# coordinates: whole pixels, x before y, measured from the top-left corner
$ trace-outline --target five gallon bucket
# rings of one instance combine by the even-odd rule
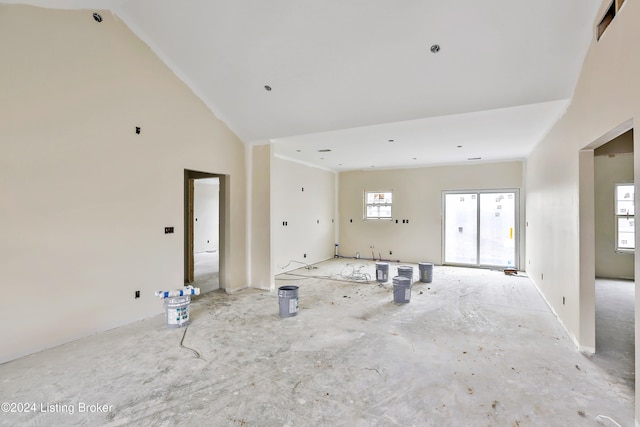
[[[288,317],[297,316],[299,308],[298,303],[298,286],[283,286],[278,288],[279,306],[280,317]]]
[[[177,328],[188,325],[189,321],[189,315],[190,295],[184,296],[164,298],[164,304],[166,315],[167,328]]]
[[[420,263],[419,264],[419,277],[420,282],[432,283],[433,268],[433,264],[431,263],[426,263],[422,262]]]
[[[411,295],[411,279],[403,276],[397,276],[393,278],[394,298],[394,303],[409,303]]]
[[[413,267],[411,266],[398,266],[398,276],[405,277],[409,279],[410,283],[413,281]]]
[[[376,280],[379,282],[388,282],[389,264],[385,262],[376,262]]]

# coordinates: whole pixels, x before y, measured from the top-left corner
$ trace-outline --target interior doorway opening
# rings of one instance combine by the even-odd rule
[[[595,281],[595,353],[593,357],[594,362],[632,389],[635,388],[635,250],[635,202],[633,128],[609,140],[594,150],[594,177]]]
[[[224,250],[225,234],[225,192],[226,176],[212,173],[185,170],[184,181],[185,194],[184,209],[185,219],[184,282],[199,288],[203,294],[217,289],[224,288],[223,273],[225,262]]]

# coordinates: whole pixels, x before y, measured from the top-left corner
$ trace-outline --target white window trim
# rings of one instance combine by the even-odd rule
[[[633,217],[635,220],[635,215],[626,215],[618,214],[618,186],[625,186],[634,185],[634,182],[616,182],[614,185],[614,215],[615,239],[615,244],[614,251],[617,253],[635,254],[635,232],[634,235],[634,248],[620,248],[618,245],[619,238],[618,223],[619,218],[626,218]],[[635,190],[634,192],[634,204],[635,202]]]
[[[363,220],[386,220],[391,221],[393,217],[393,190],[365,190],[363,193]],[[380,203],[373,204],[367,203],[367,195],[370,193],[390,193],[392,196],[392,201],[389,203],[380,204]],[[388,206],[392,209],[389,217],[378,217],[370,216],[372,217],[367,216],[367,207],[371,205],[372,206]]]

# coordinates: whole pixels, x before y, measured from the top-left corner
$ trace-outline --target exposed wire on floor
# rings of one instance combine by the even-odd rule
[[[360,282],[365,281],[366,283],[370,282],[371,278],[370,274],[361,272],[361,269],[365,267],[364,265],[360,265],[358,268],[349,263],[345,265],[345,266],[341,272],[340,275],[342,278],[350,281]],[[351,271],[348,273],[344,272],[351,267]]]
[[[360,281],[340,279],[330,276],[323,276],[305,275],[293,273],[288,272],[290,273],[281,273],[281,275],[287,275],[302,278],[310,278],[327,280],[345,283],[362,283],[362,281]],[[301,280],[299,279],[290,279],[276,278],[276,280]]]
[[[614,420],[610,417],[602,415],[598,415],[595,419],[599,422],[602,419],[606,419],[610,421],[616,425],[618,427],[623,427]]]
[[[307,263],[294,260],[290,260],[288,264],[282,267],[282,269],[284,269],[288,267],[291,263],[296,263],[305,265],[305,268],[310,270],[313,269],[317,269],[317,267],[315,266],[313,266]]]
[[[195,358],[200,359],[201,357],[201,355],[195,350],[191,348],[187,347],[183,345],[183,342],[185,338],[188,327],[189,326],[186,326],[182,338],[179,345],[180,348],[185,349],[192,352]]]

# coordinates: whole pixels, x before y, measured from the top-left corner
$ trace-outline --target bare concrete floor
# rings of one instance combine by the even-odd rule
[[[630,280],[596,279],[596,352],[592,357],[593,362],[633,390],[635,389],[635,340],[634,336],[635,330],[634,324],[635,320],[635,282]]]
[[[277,292],[249,290],[229,295],[217,290],[195,300],[191,306],[191,325],[186,329],[167,329],[162,315],[0,365],[0,402],[35,403],[34,413],[0,413],[1,425],[68,425],[311,426],[614,426],[607,416],[623,426],[633,426],[633,390],[578,352],[527,277],[509,277],[495,271],[435,266],[432,284],[415,283],[409,304],[399,305],[392,303],[392,283],[355,283],[338,280],[354,271],[374,275],[374,263],[362,261],[331,260],[312,270],[302,269],[279,277],[277,284],[299,285],[300,311],[298,316],[280,319]],[[87,404],[107,405],[107,412],[87,411]],[[184,336],[184,345],[199,352],[200,357],[179,345]]]
[[[201,293],[207,293],[214,290],[219,289],[219,253],[216,249],[215,251],[200,252],[194,253],[194,281],[192,285],[201,289]]]

